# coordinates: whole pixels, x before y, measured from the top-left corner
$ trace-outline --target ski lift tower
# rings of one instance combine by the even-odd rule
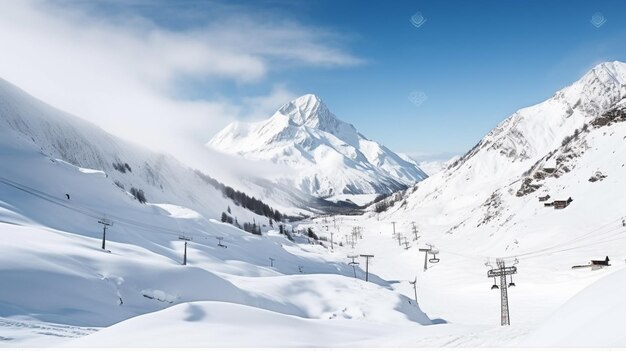
[[[503,259],[497,259],[497,264],[498,268],[494,269],[490,269],[488,272],[488,277],[492,278],[500,277],[501,305],[501,326],[510,325],[509,305],[508,301],[507,280],[506,275],[512,275],[517,273],[517,268],[513,265],[507,268]],[[511,281],[510,287],[515,287],[514,283]],[[496,287],[497,290],[497,286],[494,282],[493,290]],[[516,263],[518,262],[516,259]]]
[[[102,250],[105,250],[106,242],[106,235],[107,227],[112,226],[113,226],[113,222],[105,217],[98,221],[99,224],[103,225],[102,247]]]
[[[424,252],[424,271],[426,271],[428,267],[428,262],[433,263],[439,263],[440,259],[437,258],[436,255],[439,254],[439,250],[434,248],[434,245],[430,244],[425,245],[429,247],[427,248],[421,248],[420,247],[419,252]],[[432,254],[433,256],[432,258],[428,259],[428,254]]]
[[[360,257],[364,257],[366,260],[366,282],[370,281],[369,280],[369,260],[375,256],[371,254],[361,254]]]
[[[182,265],[187,265],[187,248],[188,242],[192,240],[192,239],[193,238],[182,235],[178,237],[180,238],[179,239],[184,241],[184,252],[183,261]]]
[[[412,240],[416,241],[418,240],[420,236],[416,235],[418,234],[418,230],[416,226],[415,222],[412,222],[412,232],[414,236],[414,239]]]

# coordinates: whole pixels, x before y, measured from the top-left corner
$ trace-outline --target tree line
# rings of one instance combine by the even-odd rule
[[[247,209],[258,215],[264,216],[278,222],[282,221],[283,215],[278,211],[261,201],[253,197],[248,196],[246,193],[236,190],[229,186],[227,186],[213,178],[197,170],[196,173],[204,182],[213,186],[222,192],[223,196],[232,200],[237,205]]]

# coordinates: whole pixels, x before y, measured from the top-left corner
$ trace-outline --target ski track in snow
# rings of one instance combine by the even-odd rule
[[[37,321],[30,321],[9,319],[0,317],[0,347],[27,347],[35,342],[41,345],[61,344],[66,339],[72,339],[86,336],[98,331],[100,328],[95,328],[72,326],[59,324],[45,323]]]

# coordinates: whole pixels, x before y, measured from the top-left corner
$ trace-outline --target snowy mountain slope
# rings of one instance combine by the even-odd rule
[[[370,323],[376,323],[381,333],[402,326],[410,327],[431,324],[425,314],[406,297],[389,289],[389,283],[372,274],[370,284],[355,280],[344,256],[331,253],[321,245],[295,244],[269,226],[268,219],[237,206],[194,172],[170,157],[157,155],[120,140],[87,123],[49,107],[3,81],[0,85],[0,271],[0,346],[21,346],[61,345],[69,338],[80,337],[136,316],[191,302],[227,302],[243,310],[245,305],[261,314],[274,315],[286,320],[295,317],[330,331],[337,319],[345,320],[339,327],[365,334]],[[254,235],[215,220],[229,205],[239,220],[263,224],[264,235]],[[128,192],[131,186],[145,190],[146,203],[140,203]],[[237,335],[245,334],[243,315],[232,315]],[[103,229],[99,221],[105,218],[114,224],[106,231],[106,250],[101,250]],[[184,244],[181,235],[192,238],[187,248],[188,265],[182,266]],[[273,330],[281,325],[267,322],[257,328]],[[363,320],[353,326],[348,320]],[[378,304],[358,302],[361,298]],[[214,344],[209,340],[202,346]]]
[[[520,244],[526,245],[525,249],[551,249],[542,254],[519,256],[518,273],[513,277],[517,286],[509,288],[511,326],[500,328],[500,290],[491,290],[493,280],[487,277],[486,255],[499,253],[509,254],[503,249],[490,251],[494,243],[503,239],[502,235],[491,237],[478,236],[466,238],[462,231],[443,238],[435,225],[422,216],[412,216],[418,226],[418,240],[414,240],[410,223],[396,220],[396,231],[408,240],[408,248],[393,235],[393,224],[387,220],[377,220],[376,216],[337,216],[306,221],[303,226],[312,226],[316,232],[325,232],[325,228],[335,233],[336,240],[345,244],[336,248],[348,254],[366,252],[374,255],[369,267],[370,271],[391,282],[393,289],[407,296],[413,296],[414,290],[410,282],[417,280],[417,296],[420,306],[432,318],[448,321],[416,332],[403,331],[385,340],[376,340],[372,345],[396,347],[514,347],[521,343],[573,296],[604,277],[624,268],[626,241],[626,230],[620,220],[601,223],[590,222],[578,213],[567,215],[566,221],[574,220],[573,225],[565,227],[559,235],[554,235],[554,210],[543,212],[535,220],[536,228],[548,230],[528,237],[518,236]],[[603,259],[605,255],[610,255],[612,266],[597,270],[585,269],[572,270],[570,266],[587,263],[591,259]],[[428,269],[423,271],[424,253],[418,250],[427,247],[426,243],[432,243],[440,250],[438,263],[427,262]],[[360,226],[363,234],[353,249],[345,243],[345,237],[350,234],[354,226]],[[612,303],[616,303],[622,296],[616,284],[614,289],[604,292]],[[584,300],[589,304],[587,310],[592,311],[594,306],[603,311],[604,302],[594,305],[593,300]],[[557,322],[551,324],[556,335],[571,332],[566,328],[559,331]],[[586,322],[568,315],[571,320],[568,325]],[[617,341],[616,325],[612,325],[609,332]],[[563,243],[573,234],[578,237],[578,241]],[[573,233],[572,229],[577,227],[583,230]],[[534,346],[560,345],[545,343]],[[625,346],[620,341],[612,346]],[[581,234],[590,234],[581,238]]]
[[[220,214],[230,206],[237,216],[245,220],[266,220],[234,204],[232,200],[224,198],[220,191],[197,175],[193,170],[179,162],[171,156],[154,153],[139,146],[112,136],[99,128],[81,119],[58,110],[36,99],[9,83],[0,79],[0,129],[3,133],[7,145],[12,145],[8,140],[17,139],[36,146],[41,153],[53,159],[59,159],[76,166],[102,171],[108,179],[113,191],[121,189],[129,191],[133,188],[143,191],[148,201],[154,203],[173,202],[193,209],[210,218],[219,218]],[[70,187],[59,191],[59,196],[66,194],[76,195],[74,190]]]
[[[553,199],[567,198],[575,191],[586,191],[584,186],[592,185],[587,181],[593,172],[590,167],[601,169],[616,165],[614,172],[621,172],[620,152],[622,143],[618,136],[607,138],[606,134],[619,135],[622,127],[620,123],[594,126],[592,122],[608,113],[613,113],[622,106],[626,93],[626,64],[617,62],[599,64],[578,81],[557,93],[551,98],[540,104],[518,111],[495,128],[472,149],[444,171],[420,183],[408,192],[408,196],[388,211],[388,216],[398,218],[409,214],[422,213],[442,213],[446,216],[436,216],[426,220],[441,225],[445,224],[445,232],[451,233],[473,231],[497,230],[505,221],[512,225],[520,215],[516,207],[528,202],[537,202],[537,194],[550,193]],[[550,178],[553,185],[527,196],[516,196],[535,168],[542,167],[550,155],[554,155],[551,162],[563,154],[558,165],[573,162],[584,165],[585,170],[576,175],[579,185],[562,188],[562,179]],[[588,150],[581,158],[572,156],[567,143],[575,143],[580,137]],[[502,219],[498,225],[486,225],[497,218]],[[608,153],[614,161],[607,161]]]
[[[0,292],[1,334],[3,345],[43,345],[29,343],[30,335],[12,340],[11,325],[32,325],[35,320],[83,327],[106,327],[113,323],[141,314],[166,308],[175,304],[191,301],[222,301],[251,306],[260,311],[274,311],[275,315],[296,316],[323,324],[331,316],[341,319],[386,320],[393,325],[413,324],[412,320],[429,324],[424,315],[402,297],[380,286],[355,281],[351,278],[336,275],[351,273],[351,267],[323,260],[321,255],[297,255],[305,252],[296,247],[291,248],[295,255],[282,249],[281,245],[292,245],[281,236],[260,238],[220,224],[203,225],[203,229],[225,237],[226,249],[217,247],[215,238],[195,235],[189,251],[189,267],[180,266],[182,243],[173,237],[143,230],[129,230],[120,223],[109,234],[108,253],[99,249],[100,241],[87,230],[81,230],[83,234],[57,231],[25,225],[0,224],[0,236],[3,242],[0,275],[6,288]],[[187,232],[194,232],[193,223],[187,220],[171,218],[169,224]],[[245,320],[243,315],[233,315],[234,325],[240,324]],[[376,306],[357,301],[362,298],[378,301]],[[144,213],[140,220],[157,219],[157,215]],[[267,267],[268,256],[276,259],[275,268]],[[234,345],[242,345],[246,342],[238,338],[229,340]],[[307,275],[296,275],[299,266],[305,267]],[[49,336],[45,344],[64,341]],[[269,329],[276,329],[279,325],[263,323]],[[213,345],[213,340],[205,340],[204,346]],[[136,342],[151,342],[135,337]],[[172,323],[167,318],[160,323]]]
[[[103,173],[76,167],[60,161],[51,161],[25,140],[3,144],[9,138],[1,138],[2,161],[0,170],[3,177],[20,180],[21,190],[4,183],[0,184],[0,276],[6,289],[0,289],[0,316],[2,320],[0,331],[8,345],[37,345],[28,342],[35,336],[13,326],[36,325],[40,322],[58,323],[80,327],[104,327],[135,316],[189,301],[224,301],[309,319],[326,320],[334,314],[339,318],[385,320],[395,324],[429,323],[427,318],[404,298],[387,289],[383,280],[373,277],[380,286],[353,281],[351,267],[342,262],[343,256],[325,258],[321,246],[311,246],[308,250],[290,242],[276,233],[261,237],[247,233],[228,225],[209,220],[193,210],[171,204],[140,204],[123,191],[110,191],[109,181]],[[100,249],[102,229],[97,222],[100,214],[115,222],[107,232],[107,252]],[[193,237],[189,250],[189,266],[181,266],[183,246],[178,233]],[[77,190],[70,200],[49,195],[71,186]],[[375,307],[358,302],[358,298],[371,294],[378,303]],[[217,236],[222,236],[226,248],[217,247]],[[49,336],[45,343],[62,342]],[[275,260],[274,267],[268,267],[270,257]],[[341,291],[342,298],[337,299],[335,291]]]
[[[267,120],[255,123],[242,123],[236,122],[226,127],[211,139],[207,145],[220,151],[241,156],[248,159],[265,160],[291,167],[294,173],[280,176],[278,181],[291,185],[307,193],[323,197],[342,194],[386,193],[404,188],[427,177],[415,164],[408,162],[384,146],[367,139],[356,131],[354,126],[337,119],[317,96],[309,94],[294,100],[283,106],[271,117]]]
[[[381,234],[391,233],[391,221],[395,222],[396,230],[411,240],[411,222],[417,223],[420,239],[408,251],[431,244],[439,250],[441,261],[426,272],[407,271],[404,279],[413,279],[415,273],[423,283],[420,305],[432,315],[443,316],[452,323],[473,324],[477,316],[487,313],[497,326],[499,314],[498,291],[492,292],[488,288],[494,282],[486,277],[487,261],[493,266],[496,258],[506,258],[511,265],[517,257],[518,274],[514,276],[517,287],[510,289],[511,312],[516,338],[533,331],[538,322],[547,318],[569,299],[607,273],[623,267],[626,249],[626,116],[626,63],[612,62],[598,65],[579,80],[543,103],[519,111],[503,122],[457,162],[444,171],[421,182],[401,196],[384,213],[371,212],[358,221],[360,225],[373,231],[381,227]],[[570,267],[609,256],[613,266],[600,271],[575,270]],[[545,205],[557,200],[566,200],[571,197],[573,201],[564,210]],[[556,335],[571,335],[579,321],[572,318],[572,322]],[[395,263],[388,271],[396,274],[403,263]],[[547,346],[560,345],[557,339],[545,339]],[[395,257],[399,255],[378,250],[378,256]],[[606,298],[614,302],[617,291],[608,291]],[[624,346],[621,339],[612,339],[616,345]],[[503,338],[498,345],[510,345],[511,337],[508,344]],[[463,291],[464,296],[458,296],[453,289]],[[594,305],[602,309],[602,302]]]
[[[623,297],[618,293],[610,293],[624,291],[626,283],[626,269],[622,269],[594,283],[569,300],[536,329],[520,342],[520,346],[529,347],[573,347],[598,348],[623,347],[626,343],[623,325],[623,317],[626,313],[626,305],[623,301]]]

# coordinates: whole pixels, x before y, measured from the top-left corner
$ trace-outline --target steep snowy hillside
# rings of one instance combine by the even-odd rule
[[[323,197],[345,194],[387,193],[402,189],[426,178],[426,174],[413,163],[407,161],[384,146],[368,139],[356,131],[354,126],[337,119],[317,96],[308,94],[294,100],[283,106],[268,120],[250,124],[236,122],[228,126],[211,139],[207,145],[220,151],[255,160],[266,160],[291,167],[293,172],[279,177],[278,181],[291,185],[307,193]]]
[[[380,217],[401,219],[409,216],[437,226],[438,235],[462,233],[466,237],[476,239],[476,235],[488,237],[504,232],[508,237],[506,243],[500,243],[499,248],[513,250],[524,245],[520,237],[527,228],[520,223],[534,222],[537,214],[544,213],[558,220],[560,213],[538,201],[538,196],[550,194],[550,201],[574,198],[572,206],[584,212],[592,208],[602,208],[603,212],[597,214],[601,220],[622,214],[618,206],[607,206],[606,198],[616,197],[616,201],[621,202],[619,189],[624,189],[621,182],[626,156],[622,154],[624,143],[622,117],[626,94],[626,64],[617,62],[599,64],[572,85],[558,92],[551,98],[540,104],[520,110],[501,123],[465,155],[448,167],[445,171],[427,179],[408,191],[406,196]],[[598,172],[609,175],[596,183],[590,180]],[[553,237],[559,235],[559,231],[550,233]],[[512,235],[511,228],[518,234]]]
[[[112,192],[127,191],[141,194],[149,203],[174,203],[191,208],[209,218],[220,218],[220,214],[230,206],[232,214],[244,221],[250,221],[254,218],[261,223],[267,223],[267,219],[237,205],[230,199],[224,197],[221,186],[208,176],[199,174],[168,155],[158,154],[115,137],[95,126],[81,119],[58,110],[36,99],[0,78],[0,130],[7,145],[17,144],[9,140],[22,140],[27,146],[38,148],[41,154],[53,159],[58,159],[79,167],[103,171],[107,178]],[[78,190],[69,186],[59,190],[59,196],[74,196]]]

